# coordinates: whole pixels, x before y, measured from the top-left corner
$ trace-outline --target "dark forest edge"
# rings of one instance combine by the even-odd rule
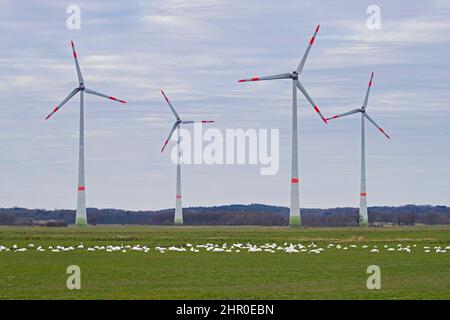
[[[259,204],[251,204],[249,205],[227,205],[211,207],[192,207],[183,209],[184,221],[185,225],[251,225],[274,226],[284,226],[288,224],[289,209],[285,207],[274,206]],[[424,224],[429,225],[450,224],[450,207],[444,206],[418,205],[407,205],[398,207],[382,206],[369,208],[369,218],[373,225],[415,225]],[[106,209],[88,208],[88,219],[90,224],[139,225],[172,225],[174,210],[169,209],[154,211],[133,211],[117,209]],[[64,226],[75,223],[75,211],[62,209],[51,210],[15,208],[0,208],[0,225],[30,225],[53,226]],[[301,209],[302,219],[302,225],[312,227],[344,227],[357,226],[358,208],[347,208],[313,209]]]

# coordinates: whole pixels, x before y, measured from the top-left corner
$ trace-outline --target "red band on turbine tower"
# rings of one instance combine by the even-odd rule
[[[79,186],[78,189],[78,191],[85,191],[86,189],[86,187],[84,186]]]
[[[365,196],[363,197],[367,196],[367,193],[360,193],[360,196]]]
[[[292,184],[298,184],[299,183],[299,179],[297,178],[292,178],[291,181]]]
[[[181,195],[176,195],[176,199],[179,200],[181,200]]]

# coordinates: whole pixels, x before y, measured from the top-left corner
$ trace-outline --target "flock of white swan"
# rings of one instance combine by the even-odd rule
[[[237,242],[232,244],[225,243],[221,244],[205,243],[207,244],[193,244],[187,243],[183,245],[159,246],[153,247],[139,244],[133,245],[119,245],[115,244],[107,245],[96,245],[86,246],[82,243],[74,246],[64,246],[58,245],[45,247],[31,243],[23,247],[16,244],[9,246],[0,245],[0,253],[47,252],[56,253],[73,252],[73,251],[118,253],[137,252],[145,253],[154,252],[162,254],[168,252],[178,252],[182,253],[186,252],[195,253],[205,252],[214,253],[262,253],[273,254],[279,252],[281,253],[294,254],[306,253],[311,254],[319,254],[332,250],[341,251],[364,250],[372,254],[387,253],[403,253],[410,254],[421,250],[425,253],[445,254],[450,250],[450,246],[440,245],[421,246],[422,250],[415,244],[405,244],[399,243],[395,245],[391,244],[377,245],[362,244],[362,245],[340,243],[318,244],[311,242],[310,244],[290,243],[285,242],[284,244],[268,243],[261,245],[246,243],[245,244]]]

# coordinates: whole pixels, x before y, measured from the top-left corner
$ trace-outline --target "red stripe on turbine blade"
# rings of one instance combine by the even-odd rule
[[[201,123],[212,123],[215,121],[206,120],[202,120]]]
[[[312,45],[314,42],[315,38],[314,35],[311,39],[309,44]]]
[[[110,96],[109,99],[119,102],[124,103],[126,103],[126,101],[118,99],[114,97]]]
[[[315,32],[317,33],[319,31],[320,27],[320,26],[319,24],[316,28]]]
[[[340,116],[336,115],[331,118],[334,119],[335,119],[339,117]]]
[[[292,178],[291,181],[292,184],[298,184],[299,183],[299,179],[297,178]]]
[[[327,120],[322,116],[320,111],[318,107],[316,106],[314,106],[314,110],[319,114],[324,122],[327,123]]]
[[[73,41],[71,41],[71,44],[73,52],[74,58],[77,59],[77,56]]]
[[[254,77],[249,79],[243,79],[238,81],[238,82],[242,82],[257,81],[261,79],[258,77]]]
[[[390,139],[390,136],[387,134],[385,132],[382,128],[379,128],[380,132],[382,132],[386,137]]]
[[[78,189],[78,191],[85,191],[86,189],[86,187],[84,186],[79,186]]]
[[[48,115],[47,114],[46,120],[47,120],[56,112],[61,108],[59,107],[55,107],[53,111]]]
[[[71,41],[71,45],[73,52],[74,57],[76,60],[77,56],[76,52],[73,41]]]
[[[168,140],[166,140],[161,150],[161,152],[162,152],[168,143]]]
[[[367,193],[360,193],[360,196],[367,196]]]

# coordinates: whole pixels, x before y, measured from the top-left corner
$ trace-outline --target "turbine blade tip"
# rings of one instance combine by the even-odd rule
[[[255,81],[259,81],[260,79],[260,77],[252,77],[254,78],[246,79],[242,79],[237,82],[246,82]]]
[[[318,32],[320,28],[320,23],[318,26],[317,24],[316,32]]]

